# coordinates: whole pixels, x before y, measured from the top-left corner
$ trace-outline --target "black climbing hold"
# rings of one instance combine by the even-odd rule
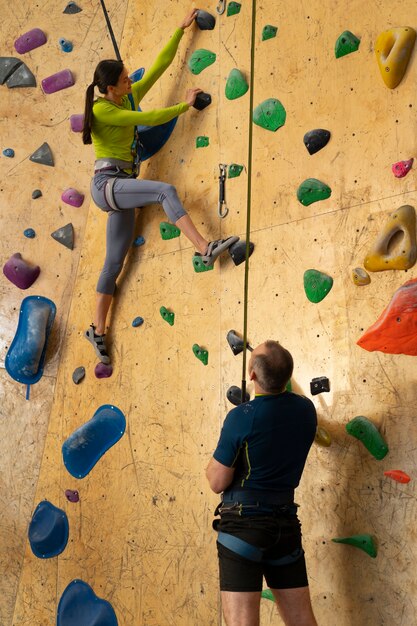
[[[85,367],[81,366],[75,369],[72,375],[72,379],[75,384],[78,384],[85,376]]]
[[[70,223],[51,233],[51,236],[57,241],[66,247],[72,250],[74,245],[74,234],[73,227],[72,223]]]
[[[211,104],[212,100],[210,94],[203,92],[197,94],[193,107],[198,110],[202,110]]]
[[[227,334],[226,338],[228,343],[231,348],[234,355],[238,355],[243,351],[244,347],[244,343],[242,338],[237,335],[236,331],[232,329]],[[254,350],[247,342],[246,346],[249,351]]]
[[[202,10],[198,10],[196,16],[195,20],[198,26],[202,30],[213,30],[215,26],[216,20],[214,16],[207,12]]]
[[[310,383],[310,391],[312,395],[317,395],[323,392],[330,392],[330,382],[328,378],[324,376],[321,377],[317,377],[312,379]]]
[[[242,391],[240,387],[233,385],[227,391],[227,398],[233,405],[238,406],[242,403]],[[250,396],[248,392],[245,392],[245,402],[248,402],[250,400]]]
[[[75,14],[81,12],[82,10],[76,3],[71,1],[71,2],[68,3],[63,12],[63,13],[70,14]]]
[[[241,240],[229,247],[228,251],[233,261],[236,266],[244,262],[246,258],[246,241],[241,241]],[[254,250],[254,244],[251,242],[249,242],[249,257],[251,256]]]
[[[34,75],[24,63],[21,63],[8,79],[6,80],[7,88],[32,87],[36,87],[36,79]]]
[[[20,59],[13,57],[0,57],[0,84],[4,84],[6,81],[13,73],[22,63]]]
[[[32,193],[32,199],[36,199],[42,196],[42,194],[41,190],[37,189],[35,189]]]
[[[303,140],[306,147],[310,155],[314,154],[326,146],[330,139],[331,134],[330,131],[323,129],[315,129],[306,133]]]
[[[54,166],[54,162],[52,153],[48,143],[44,143],[28,158],[33,162],[50,166]]]

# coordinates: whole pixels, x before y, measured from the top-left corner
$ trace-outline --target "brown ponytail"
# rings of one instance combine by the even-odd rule
[[[89,85],[86,91],[85,107],[84,116],[84,121],[82,135],[84,145],[85,144],[91,144],[92,142],[91,134],[93,113],[94,89],[95,85],[93,83]]]
[[[118,60],[104,60],[99,62],[94,73],[93,81],[87,88],[86,93],[84,119],[83,131],[82,136],[84,144],[92,144],[92,139],[91,134],[92,130],[93,114],[94,92],[94,87],[97,86],[100,93],[106,95],[108,86],[116,86],[124,67],[123,62]]]

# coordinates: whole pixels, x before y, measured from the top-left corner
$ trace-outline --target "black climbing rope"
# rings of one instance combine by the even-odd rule
[[[108,14],[104,1],[105,0],[100,0],[106,22],[113,45],[116,57],[118,61],[122,60],[116,40],[114,34]]]
[[[250,82],[249,115],[248,154],[248,173],[247,196],[246,244],[245,265],[244,296],[244,310],[243,333],[243,352],[241,398],[241,402],[244,403],[246,394],[246,364],[247,342],[248,297],[249,281],[249,267],[250,245],[251,202],[252,182],[252,153],[253,119],[254,74],[255,48],[256,12],[256,0],[252,0],[252,21],[251,44],[251,59]]]

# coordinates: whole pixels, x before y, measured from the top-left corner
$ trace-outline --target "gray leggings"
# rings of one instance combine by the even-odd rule
[[[97,206],[108,213],[106,237],[106,253],[105,262],[97,284],[97,292],[104,294],[113,295],[115,288],[116,280],[122,269],[125,258],[133,240],[135,223],[135,208],[155,204],[161,204],[169,220],[174,223],[187,214],[178,197],[175,187],[169,184],[157,181],[144,180],[131,178],[118,174],[113,189],[113,196],[119,211],[112,210],[105,198],[104,192],[106,181],[113,177],[104,172],[94,175],[91,185],[91,195]]]

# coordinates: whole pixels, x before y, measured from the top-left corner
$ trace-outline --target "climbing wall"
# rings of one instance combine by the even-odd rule
[[[2,55],[22,58],[37,78],[37,88],[11,89],[1,85],[1,149],[13,147],[15,158],[0,157],[3,264],[15,252],[41,267],[40,278],[25,292],[1,279],[1,361],[14,336],[21,299],[28,294],[51,298],[58,308],[43,377],[25,401],[25,389],[1,369],[0,484],[1,488],[0,563],[1,571],[0,626],[54,624],[59,599],[71,580],[82,579],[113,606],[120,626],[189,626],[221,623],[212,517],[217,497],[210,493],[203,474],[228,408],[226,389],[241,382],[241,356],[234,357],[225,339],[229,329],[243,330],[243,269],[225,255],[211,272],[195,273],[192,264],[193,249],[183,236],[163,242],[158,231],[164,212],[157,206],[138,210],[137,231],[146,244],[131,250],[117,291],[109,336],[114,371],[111,379],[96,379],[92,351],[82,335],[93,317],[95,283],[102,264],[106,216],[90,202],[88,190],[93,154],[70,129],[69,115],[82,112],[84,92],[97,60],[114,56],[98,1],[80,1],[81,12],[70,16],[54,3],[5,7]],[[332,390],[313,397],[321,424],[332,437],[331,447],[313,446],[298,495],[314,609],[319,624],[347,626],[408,625],[415,624],[415,442],[417,438],[414,357],[366,351],[355,344],[406,280],[416,278],[416,270],[372,272],[370,285],[358,287],[352,282],[352,270],[362,264],[389,216],[402,205],[416,206],[415,169],[399,180],[391,172],[391,164],[414,157],[415,52],[400,86],[390,91],[379,73],[374,50],[377,34],[396,26],[417,27],[417,10],[410,0],[394,6],[386,1],[367,6],[356,0],[346,3],[312,1],[306,6],[275,1],[257,6],[254,86],[254,105],[275,97],[286,109],[286,123],[275,132],[253,125],[251,238],[256,247],[249,266],[248,338],[252,346],[269,338],[279,339],[295,355],[294,390],[310,396],[310,379],[327,375]],[[250,83],[251,3],[244,1],[238,14],[218,16],[214,31],[187,30],[174,63],[142,103],[146,109],[183,101],[187,87],[199,86],[212,95],[213,103],[203,112],[192,110],[180,117],[171,140],[143,169],[142,176],[172,182],[200,230],[211,239],[231,234],[245,235],[247,201],[249,92],[234,101],[225,98],[226,77],[237,67]],[[189,8],[183,0],[157,5],[110,1],[106,5],[128,70],[148,66]],[[119,408],[126,418],[126,432],[84,479],[73,478],[63,466],[61,444],[105,403]],[[35,558],[26,539],[32,512],[44,498],[67,512],[70,536],[64,553],[52,559]],[[389,454],[377,461],[359,441],[347,434],[345,424],[360,414],[373,421],[388,444]],[[312,268],[333,277],[333,288],[320,303],[309,302],[303,289],[303,274]],[[297,188],[311,177],[331,187],[330,198],[305,206],[297,200]],[[219,163],[244,165],[241,175],[226,181],[227,218],[217,215]],[[39,81],[67,67],[74,72],[75,86],[44,96]],[[14,39],[36,26],[47,33],[47,44],[23,55],[15,52]],[[302,142],[305,132],[320,127],[332,134],[327,147],[310,156]],[[330,539],[368,533],[379,548],[377,557]],[[193,52],[201,47],[217,54],[215,63],[194,77],[186,65]],[[344,30],[351,30],[360,40],[359,50],[336,60],[333,46]],[[74,224],[75,246],[72,251],[52,240],[49,233],[70,222]],[[55,158],[55,168],[29,162],[28,156],[47,140]],[[61,202],[61,192],[72,186],[87,196],[79,209]],[[282,624],[271,601],[263,599],[261,624]],[[401,485],[383,474],[397,468],[411,475],[411,483]],[[193,343],[210,352],[207,367],[193,355]],[[80,364],[86,368],[86,378],[77,387],[70,376]],[[173,327],[159,315],[161,305],[176,314]],[[264,25],[277,26],[277,37],[262,41]],[[66,489],[78,490],[80,501],[72,504],[64,495]],[[61,52],[59,38],[73,41],[72,53]],[[196,149],[196,138],[209,137],[209,146]],[[28,226],[37,231],[34,240],[22,236]],[[137,315],[144,319],[143,326],[131,327]],[[42,189],[42,198],[30,197],[35,188]],[[201,7],[217,15],[215,4]]]

